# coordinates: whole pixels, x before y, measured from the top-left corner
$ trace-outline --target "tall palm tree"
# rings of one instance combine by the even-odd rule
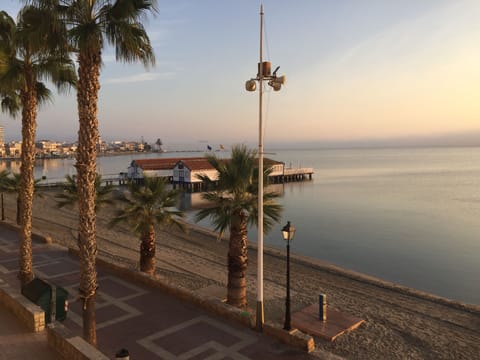
[[[174,225],[183,230],[185,229],[183,223],[179,220],[184,216],[182,212],[175,209],[177,203],[179,192],[178,190],[167,190],[165,179],[157,177],[144,177],[144,183],[140,185],[135,182],[129,183],[129,193],[122,193],[118,196],[118,200],[125,204],[123,208],[118,210],[114,218],[110,224],[112,226],[120,222],[126,222],[131,228],[140,238],[140,271],[151,274],[155,273],[156,231],[156,227],[165,227]]]
[[[55,200],[56,198],[58,208],[61,208],[65,206],[72,206],[78,203],[78,189],[76,175],[65,175],[66,182],[63,188],[63,192],[55,195]],[[111,194],[114,188],[113,184],[102,185],[102,178],[101,174],[97,173],[95,180],[95,210],[96,212],[105,205],[110,205],[114,203],[111,197]]]
[[[218,178],[217,182],[212,181],[207,175],[198,176],[212,188],[216,189],[202,194],[202,197],[213,205],[199,211],[196,216],[196,222],[208,217],[212,220],[216,232],[218,230],[221,237],[225,231],[229,229],[228,275],[227,304],[242,308],[247,306],[246,294],[246,273],[248,260],[247,251],[247,231],[248,225],[258,224],[258,167],[256,157],[256,151],[247,149],[246,145],[237,145],[232,147],[231,160],[221,159],[208,153],[207,158],[210,163],[218,172]],[[282,208],[275,200],[278,194],[271,192],[264,192],[264,230],[269,232],[274,222],[279,222]],[[271,169],[267,169],[262,176],[267,177]]]
[[[53,26],[52,13],[32,6],[26,6],[19,12],[17,24],[5,11],[0,11],[0,94],[2,111],[7,112],[14,117],[21,111],[22,125],[21,183],[19,195],[20,213],[20,279],[23,286],[33,279],[31,239],[34,184],[35,137],[37,124],[36,119],[38,106],[51,99],[51,93],[41,80],[51,80],[61,92],[75,83],[75,73],[72,61],[66,56],[59,35],[63,29]]]
[[[95,208],[95,188],[98,129],[97,107],[100,84],[99,80],[102,61],[102,52],[106,43],[112,45],[115,50],[117,60],[128,62],[141,61],[146,66],[155,63],[154,53],[147,34],[141,22],[149,13],[156,11],[156,0],[26,0],[48,9],[57,15],[59,20],[67,26],[70,47],[77,55],[78,68],[77,105],[79,121],[78,142],[76,161],[79,211],[79,235],[78,239],[80,268],[80,279],[79,294],[83,301],[83,336],[92,346],[97,344],[95,309],[95,296],[97,287],[96,256],[97,252]]]

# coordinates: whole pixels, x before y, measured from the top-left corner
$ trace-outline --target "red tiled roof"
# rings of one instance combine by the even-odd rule
[[[177,163],[184,159],[180,158],[157,158],[155,159],[141,159],[133,160],[131,164],[137,166],[144,170],[170,170],[174,168]],[[201,158],[193,158],[196,159],[204,159],[203,157]]]
[[[141,159],[133,160],[131,164],[137,166],[144,170],[172,170],[178,162],[182,162],[185,166],[191,170],[209,170],[214,168],[212,166],[205,157],[193,157],[191,158],[167,158],[145,159]],[[282,164],[282,162],[276,161],[268,158],[264,158],[264,166],[272,166],[276,164]]]
[[[190,158],[182,159],[181,161],[185,167],[186,167],[192,171],[197,170],[210,170],[215,168],[209,163],[207,159],[203,157],[204,158]]]
[[[283,164],[283,162],[274,160],[269,158],[265,158],[264,156],[264,166],[271,166],[279,164]]]

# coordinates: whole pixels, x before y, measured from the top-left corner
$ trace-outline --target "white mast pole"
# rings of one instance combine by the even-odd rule
[[[263,292],[263,211],[263,140],[263,124],[262,120],[263,94],[263,18],[264,14],[263,9],[263,4],[261,4],[260,13],[260,41],[259,72],[258,76],[259,86],[259,138],[258,161],[258,168],[259,172],[258,181],[258,219],[257,264],[257,290],[256,323],[256,327],[259,332],[263,329],[264,319]]]

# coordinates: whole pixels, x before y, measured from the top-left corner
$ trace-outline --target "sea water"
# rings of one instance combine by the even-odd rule
[[[284,221],[289,220],[295,224],[297,231],[292,247],[293,251],[331,262],[344,267],[439,295],[471,303],[480,304],[480,148],[425,148],[421,149],[387,149],[323,150],[278,152],[279,158],[315,168],[314,180],[310,182],[285,184],[282,202],[285,208]],[[280,226],[265,238],[265,242],[281,246]]]
[[[285,246],[280,230],[286,221],[291,221],[297,229],[291,248],[294,252],[323,260],[353,270],[453,299],[480,305],[480,148],[400,148],[396,149],[348,149],[272,150],[265,156],[285,163],[287,167],[313,167],[315,172],[311,181],[285,183],[274,187],[281,195],[279,201],[284,207],[282,219],[265,237],[265,243],[280,248]],[[132,159],[150,157],[183,157],[204,155],[196,153],[141,154],[98,158],[98,170],[105,176],[125,172]],[[35,170],[37,178],[45,176],[44,182],[55,182],[63,179],[65,174],[74,174],[73,159],[51,159],[38,161]],[[6,167],[13,171],[19,171],[19,162],[0,162],[0,170]],[[256,229],[249,229],[249,240],[256,241]]]

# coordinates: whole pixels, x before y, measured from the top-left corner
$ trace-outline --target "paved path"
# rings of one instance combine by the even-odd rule
[[[47,346],[46,332],[38,333],[33,333],[28,331],[13,314],[0,306],[0,360],[10,360],[31,359],[33,354],[35,354],[35,360],[45,360],[60,359],[53,350]]]
[[[112,359],[120,348],[129,349],[131,360],[142,359],[226,359],[236,360],[259,359],[305,359],[318,358],[318,354],[310,355],[282,344],[271,338],[244,327],[233,324],[210,314],[190,304],[151,288],[122,279],[100,267],[98,273],[99,288],[97,298],[97,332],[99,349]],[[70,294],[70,310],[64,325],[77,334],[81,335],[81,315],[80,302],[75,299],[78,287],[79,267],[77,259],[68,255],[66,249],[56,245],[49,245],[33,242],[34,270],[37,277],[45,278],[67,289]],[[19,286],[16,276],[18,259],[18,239],[15,232],[1,228],[0,241],[0,277],[14,286]]]

